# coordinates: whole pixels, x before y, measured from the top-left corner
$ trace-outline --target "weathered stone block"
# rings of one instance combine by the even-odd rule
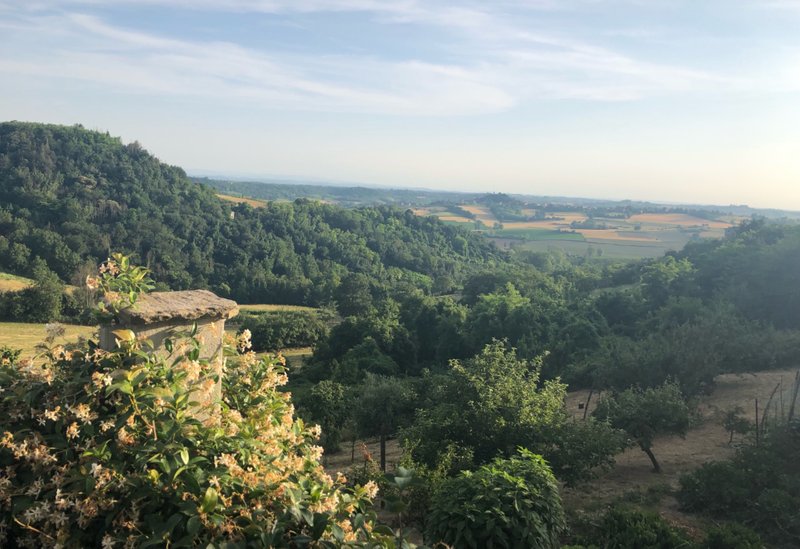
[[[128,329],[134,332],[139,340],[150,340],[156,353],[166,357],[167,352],[164,346],[164,340],[175,337],[178,333],[191,331],[193,324],[197,324],[197,337],[201,344],[200,358],[209,361],[212,371],[220,380],[215,386],[212,396],[218,399],[221,395],[221,382],[224,366],[224,358],[222,349],[225,321],[235,316],[239,310],[236,302],[219,297],[207,290],[189,290],[191,291],[157,292],[141,295],[134,306],[120,312],[118,324],[101,326],[99,335],[101,349],[112,350],[116,348],[115,330]]]

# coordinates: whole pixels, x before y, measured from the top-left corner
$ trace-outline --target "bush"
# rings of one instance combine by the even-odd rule
[[[800,506],[800,464],[796,458],[800,453],[800,430],[796,427],[773,428],[761,441],[760,446],[747,446],[739,449],[734,459],[706,464],[680,480],[681,488],[678,494],[679,501],[685,510],[705,513],[719,519],[739,522],[757,531],[766,541],[777,544],[795,545],[800,537],[800,515],[797,511]]]
[[[319,433],[294,418],[289,396],[277,390],[287,380],[282,362],[275,358],[259,358],[251,352],[228,357],[221,400],[214,398],[218,380],[210,363],[200,359],[200,343],[192,336],[165,343],[166,353],[149,352],[130,330],[117,330],[118,348],[108,352],[91,342],[84,348],[50,347],[42,361],[0,364],[0,521],[4,526],[0,545],[30,547],[62,545],[70,547],[149,546],[192,547],[214,544],[282,547],[314,544],[318,539],[320,546],[363,546],[386,539],[373,531],[373,517],[367,505],[375,485],[349,490],[323,472],[319,460],[322,451],[314,442]],[[108,299],[111,312],[122,302]]]
[[[701,545],[702,549],[761,549],[765,546],[756,532],[740,524],[732,523],[714,527],[709,530],[706,538]]]
[[[556,480],[544,459],[521,448],[518,456],[507,459],[498,459],[474,472],[464,471],[459,476],[443,482],[432,499],[426,530],[426,539],[431,542],[441,542],[456,547],[512,547],[543,548],[558,547],[558,538],[566,526]]]
[[[656,513],[625,507],[613,507],[606,514],[601,521],[596,531],[589,540],[589,544],[609,549],[673,549],[692,546],[684,532],[673,527]]]
[[[250,330],[253,349],[257,351],[276,351],[282,349],[294,347],[307,347],[315,345],[319,340],[327,335],[329,329],[330,313],[319,311],[277,311],[246,315],[241,322],[241,328]]]

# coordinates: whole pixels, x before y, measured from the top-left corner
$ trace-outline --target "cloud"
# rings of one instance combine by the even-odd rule
[[[0,71],[6,75],[25,74],[43,78],[59,78],[99,84],[114,92],[201,97],[240,101],[266,108],[430,116],[470,115],[505,111],[525,102],[541,99],[577,99],[591,101],[629,101],[653,95],[723,86],[727,79],[694,69],[649,62],[556,31],[518,23],[502,11],[492,11],[489,4],[469,3],[457,5],[445,1],[311,0],[172,0],[167,4],[187,9],[268,13],[339,11],[366,13],[381,25],[423,25],[435,27],[449,39],[431,42],[451,55],[389,59],[376,52],[370,55],[346,53],[294,54],[246,47],[231,40],[211,43],[176,38],[112,24],[100,14],[126,1],[67,0],[65,10],[41,0],[0,21],[9,50],[0,59]],[[564,9],[564,4],[542,1],[504,3],[506,9],[545,10]],[[166,0],[137,0],[155,5],[166,4]]]

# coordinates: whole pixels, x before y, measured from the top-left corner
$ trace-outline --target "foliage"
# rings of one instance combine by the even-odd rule
[[[669,434],[685,435],[689,426],[690,412],[678,385],[671,382],[665,382],[661,387],[646,389],[632,388],[621,392],[607,394],[602,397],[593,413],[595,417],[607,421],[614,427],[625,431],[651,459],[655,472],[660,472],[660,467],[652,451],[653,442],[656,435]]]
[[[510,547],[545,548],[558,547],[559,534],[565,529],[565,521],[556,480],[543,458],[521,448],[517,455],[508,459],[498,458],[474,472],[464,471],[458,476],[442,483],[432,500],[426,528],[426,540],[431,543],[442,542],[454,547]]]
[[[331,314],[326,311],[274,311],[255,314],[246,314],[240,322],[240,328],[251,330],[253,349],[258,352],[263,351],[274,351],[294,347],[311,347],[328,334],[328,325],[331,319]]]
[[[22,351],[18,349],[13,349],[8,346],[4,345],[0,347],[0,365],[13,367],[16,363]]]
[[[33,269],[34,285],[21,290],[9,292],[0,292],[0,319],[41,323],[59,319],[62,307],[62,295],[64,291],[64,286],[55,273],[50,270],[42,260],[35,262]]]
[[[380,436],[380,462],[382,470],[386,471],[386,450],[385,445],[387,437],[395,433],[398,428],[408,423],[413,414],[417,395],[410,383],[405,379],[367,374],[356,401],[353,412],[358,431],[363,436]]]
[[[734,523],[711,527],[701,546],[702,549],[762,549],[764,545],[761,539],[756,532],[740,524]]]
[[[800,537],[800,518],[797,513],[800,503],[800,469],[797,457],[800,452],[800,429],[795,425],[770,430],[758,446],[745,446],[738,449],[736,455],[730,460],[709,463],[681,478],[681,487],[678,498],[683,508],[689,511],[705,513],[717,518],[739,522],[759,532],[765,540],[778,546],[796,546]]]
[[[492,260],[503,262],[503,255],[476,234],[391,207],[371,207],[353,210],[306,200],[267,203],[264,208],[224,203],[207,187],[189,180],[181,169],[161,163],[136,143],[125,145],[116,137],[75,127],[9,122],[0,125],[0,270],[31,276],[38,257],[63,280],[68,280],[88,260],[100,263],[112,248],[142,259],[158,280],[171,289],[207,288],[245,303],[291,303],[317,306],[332,302],[339,284],[351,273],[362,273],[381,288],[399,291],[408,288],[430,286],[435,277],[448,276],[459,281],[472,270]]]
[[[585,536],[585,542],[587,546],[611,549],[638,549],[642,548],[659,549],[675,549],[693,547],[691,543],[684,532],[672,526],[656,513],[622,506],[615,506],[608,510],[597,525],[589,535]]]
[[[745,434],[749,432],[753,429],[753,424],[746,417],[742,417],[744,410],[742,407],[737,405],[724,411],[722,419],[722,423],[725,429],[730,435],[729,444],[733,442],[734,434]]]
[[[149,275],[151,271],[140,266],[132,264],[129,257],[119,253],[115,253],[99,268],[99,277],[87,277],[86,282],[87,287],[91,289],[99,289],[103,295],[103,300],[98,305],[98,312],[102,319],[109,320],[116,319],[120,312],[135,305],[139,295],[154,289],[154,284]]]
[[[306,406],[312,420],[318,423],[323,431],[319,440],[326,451],[338,451],[341,438],[341,431],[343,426],[352,414],[352,396],[344,385],[330,380],[323,380],[313,387]]]
[[[447,455],[457,455],[460,459],[451,459],[452,467],[467,468],[488,462],[496,456],[512,456],[519,446],[529,448],[555,460],[558,464],[557,474],[566,482],[574,482],[589,477],[596,466],[609,465],[623,444],[619,436],[602,423],[590,422],[583,425],[573,424],[563,408],[566,386],[555,379],[540,384],[541,359],[532,363],[517,359],[514,349],[507,349],[503,342],[495,341],[473,358],[465,361],[452,361],[449,375],[431,376],[420,386],[426,388],[422,408],[417,412],[413,425],[403,432],[404,447],[416,462],[433,468]]]
[[[319,542],[320,546],[392,546],[394,538],[376,532],[368,503],[376,488],[372,485],[348,490],[325,474],[319,462],[322,450],[313,443],[319,432],[294,419],[288,395],[277,390],[287,379],[279,358],[258,358],[252,351],[229,357],[222,381],[211,363],[200,358],[200,342],[192,335],[165,342],[166,353],[154,353],[129,330],[117,331],[118,349],[106,352],[92,342],[81,348],[50,347],[38,360],[0,366],[2,434],[0,441],[0,499],[4,541],[11,546],[153,546],[189,547],[221,543],[294,546]],[[214,397],[219,381],[223,384],[222,401]],[[243,337],[238,343],[241,350],[248,346]]]

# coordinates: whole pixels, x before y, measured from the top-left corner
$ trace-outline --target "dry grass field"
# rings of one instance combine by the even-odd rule
[[[312,307],[293,305],[269,304],[240,304],[238,308],[242,311],[257,312],[292,311],[315,311],[316,309]]]
[[[266,203],[265,201],[249,198],[232,196],[218,193],[217,195],[220,199],[236,203],[245,203],[255,208],[265,207]]]
[[[627,221],[633,223],[664,225],[686,227],[706,227],[712,229],[724,229],[733,225],[724,221],[710,220],[679,213],[645,213],[631,216]]]
[[[462,205],[461,207],[465,210],[475,215],[477,220],[487,226],[491,227],[498,221],[487,207],[474,205]]]
[[[0,273],[0,292],[7,291],[16,291],[24,289],[32,285],[34,280],[6,273]]]
[[[0,322],[0,346],[6,345],[15,349],[22,349],[24,356],[29,356],[35,353],[35,349],[36,345],[43,341],[46,335],[44,324],[22,323]],[[95,327],[70,325],[65,325],[65,335],[57,340],[58,343],[74,343],[81,337],[87,338],[92,336],[96,329]]]
[[[588,241],[595,240],[627,241],[634,242],[653,243],[659,239],[650,232],[643,232],[635,234],[625,233],[616,230],[598,229],[576,229],[577,232],[583,235]]]

